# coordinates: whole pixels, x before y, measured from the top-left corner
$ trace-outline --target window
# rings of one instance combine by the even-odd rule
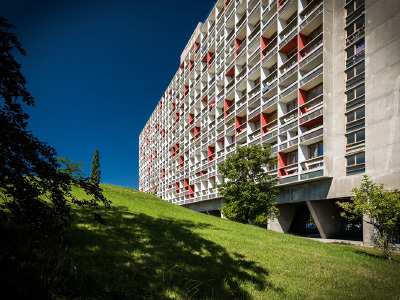
[[[297,47],[291,50],[287,53],[287,60],[288,60],[292,57],[297,54],[298,50]]]
[[[365,19],[363,15],[361,18],[360,18],[356,21],[346,28],[346,38],[349,38],[353,33],[358,31],[359,30],[364,27],[365,23]]]
[[[317,123],[313,125],[307,127],[307,131],[309,131],[322,125],[323,125],[323,122],[318,122],[320,123]]]
[[[365,107],[362,107],[358,109],[351,112],[346,115],[347,119],[347,124],[351,123],[355,121],[365,117]]]
[[[362,62],[351,68],[346,71],[346,89],[350,89],[364,82],[365,77],[364,72],[365,74],[365,65],[363,61]]]
[[[353,146],[354,146],[364,141],[365,141],[365,129],[359,131],[357,131],[350,134],[346,136],[346,147]]]
[[[346,71],[346,79],[347,81],[364,72],[365,70],[365,66],[364,62],[363,62],[352,68]]]
[[[349,47],[346,51],[346,69],[351,67],[355,64],[363,59],[364,59],[365,55],[365,43],[363,38],[362,40]]]
[[[297,109],[297,99],[295,100],[290,102],[286,104],[287,112],[289,112],[295,109],[296,107]]]
[[[365,0],[353,0],[345,7],[346,11],[346,16],[348,16],[363,4]]]
[[[297,163],[298,161],[298,151],[296,150],[297,151],[289,152],[287,155],[287,165],[291,165]]]
[[[323,143],[321,142],[309,146],[308,149],[308,158],[310,159],[318,157],[323,155]]]
[[[348,156],[346,160],[347,162],[346,171],[346,175],[353,175],[365,172],[365,152],[363,152],[350,156]]]
[[[364,95],[365,93],[365,84],[361,85],[355,89],[352,90],[346,93],[347,102],[349,102]]]
[[[275,111],[271,113],[268,115],[268,121],[271,122],[276,120],[277,118],[277,111]]]
[[[321,95],[323,92],[323,83],[321,83],[319,84],[313,88],[308,91],[308,100],[310,100],[316,97]]]
[[[321,25],[318,27],[308,35],[307,39],[308,41],[309,42],[319,35],[319,34],[323,32],[323,26]]]

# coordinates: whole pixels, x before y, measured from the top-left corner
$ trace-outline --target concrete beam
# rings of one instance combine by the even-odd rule
[[[341,222],[340,211],[339,206],[335,204],[336,200],[325,200],[321,201],[306,201],[307,205],[322,238],[334,238],[340,236],[341,232]]]

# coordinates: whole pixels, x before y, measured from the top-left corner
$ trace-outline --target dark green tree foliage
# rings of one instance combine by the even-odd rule
[[[340,214],[344,217],[350,220],[367,216],[364,220],[372,226],[375,232],[372,238],[373,243],[379,248],[380,248],[385,258],[391,261],[391,245],[393,237],[399,233],[398,221],[400,217],[400,194],[399,190],[393,189],[385,190],[383,184],[376,184],[369,179],[367,175],[364,175],[360,188],[354,188],[352,191],[352,196],[349,202],[337,202],[338,205],[345,211]]]
[[[67,174],[73,178],[74,179],[82,179],[86,178],[84,172],[80,168],[86,165],[83,163],[75,163],[70,160],[67,158],[57,158],[58,162],[65,166],[63,167],[65,168],[58,168],[58,171],[62,173]]]
[[[32,232],[43,234],[55,233],[62,234],[68,226],[71,218],[70,211],[70,204],[97,206],[100,201],[109,207],[109,201],[104,197],[100,188],[81,178],[77,179],[57,170],[60,166],[57,160],[55,149],[40,141],[27,129],[28,114],[23,111],[22,104],[33,106],[34,100],[25,87],[26,81],[20,70],[20,64],[16,62],[11,52],[16,51],[24,55],[26,55],[15,35],[9,31],[16,27],[8,23],[6,19],[0,16],[0,195],[3,199],[0,203],[1,223],[7,216],[15,222],[23,225]],[[78,200],[70,194],[72,185],[83,188],[89,196],[89,200]]]
[[[92,166],[90,176],[90,182],[94,184],[100,184],[101,171],[100,169],[99,156],[99,152],[97,148],[94,153],[94,155],[92,159]]]
[[[275,204],[276,198],[278,191],[276,187],[277,179],[267,174],[266,169],[276,163],[277,159],[271,157],[270,147],[256,145],[251,147],[238,147],[235,153],[229,156],[223,165],[218,168],[219,173],[224,176],[225,182],[217,186],[219,193],[224,197],[224,204],[221,211],[227,218],[244,223],[251,221],[258,224],[267,224],[269,219],[278,216],[278,210]]]

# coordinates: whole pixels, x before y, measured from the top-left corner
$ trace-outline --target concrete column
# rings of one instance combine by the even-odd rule
[[[279,210],[280,215],[275,219],[269,221],[267,228],[274,231],[284,233],[288,233],[289,229],[297,210],[297,205],[295,204],[279,204],[277,206]]]
[[[307,205],[322,238],[326,239],[338,237],[341,232],[341,222],[340,211],[339,206],[335,204],[336,200],[322,200],[318,201],[306,201]]]
[[[374,227],[370,224],[366,222],[369,221],[370,217],[366,215],[364,215],[363,218],[363,242],[364,246],[369,246],[373,245],[372,238],[373,233],[374,235]]]

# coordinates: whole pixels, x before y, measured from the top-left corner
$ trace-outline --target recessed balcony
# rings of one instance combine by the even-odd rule
[[[301,35],[302,34],[307,35],[320,25],[322,24],[322,18],[323,6],[322,1],[316,1],[318,2],[313,3],[315,2],[310,3],[310,5],[306,7],[300,15],[302,21],[301,22],[299,27]]]

